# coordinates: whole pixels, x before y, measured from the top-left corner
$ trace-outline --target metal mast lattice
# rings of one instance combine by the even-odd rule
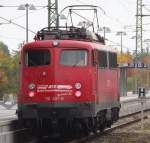
[[[143,17],[142,13],[142,9],[143,5],[142,4],[142,0],[137,0],[137,7],[136,22],[136,58],[139,50],[142,54],[143,52],[143,48],[142,39],[143,39],[142,36],[143,38],[142,29],[143,27],[142,26],[143,22],[142,24],[142,15]]]
[[[59,26],[59,19],[58,16],[59,18],[58,13],[58,0],[48,0],[48,27],[54,26],[57,27]]]

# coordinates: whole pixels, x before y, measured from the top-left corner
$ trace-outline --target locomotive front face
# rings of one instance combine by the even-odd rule
[[[90,67],[91,61],[91,57],[89,56],[91,52],[88,48],[78,46],[74,45],[67,46],[55,45],[51,47],[42,46],[40,43],[40,47],[28,47],[24,48],[22,53],[21,72],[21,78],[19,98],[19,107],[20,115],[24,118],[51,118],[53,114],[57,114],[58,117],[63,118],[69,116],[75,116],[79,117],[84,116],[91,116],[94,112],[94,103],[95,99],[92,82],[92,72]]]

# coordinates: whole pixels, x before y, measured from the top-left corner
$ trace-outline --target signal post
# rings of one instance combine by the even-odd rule
[[[146,91],[144,87],[139,87],[138,90],[139,101],[141,104],[141,129],[144,130],[144,105],[146,102]]]

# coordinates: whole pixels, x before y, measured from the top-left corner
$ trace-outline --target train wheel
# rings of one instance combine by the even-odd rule
[[[100,132],[103,132],[104,131],[106,127],[106,123],[102,124],[101,124],[99,128]]]
[[[41,138],[43,136],[42,127],[42,119],[41,121],[40,119],[36,121],[35,128],[33,129],[35,129],[34,133],[36,137]]]
[[[24,124],[25,121],[23,119],[19,119],[18,117],[18,123],[19,127],[25,127]]]
[[[90,130],[88,131],[95,133],[93,134],[97,134],[98,129],[97,122],[97,118],[92,117],[90,118],[89,119],[89,128]]]
[[[112,118],[112,119],[114,122],[118,120],[119,118],[119,108],[113,108],[112,111],[112,115],[113,113]]]
[[[105,111],[101,112],[100,112],[98,116],[98,127],[101,132],[103,132],[107,125],[106,122],[106,116]]]
[[[65,138],[64,139],[68,137],[69,135],[69,138],[71,134],[70,133],[70,129],[69,122],[65,119],[61,119],[59,123],[60,133],[61,138]]]
[[[74,120],[72,124],[73,129],[72,127],[73,131],[73,133],[75,138],[79,138],[82,137],[83,133],[83,126],[81,120]]]
[[[89,124],[89,120],[90,119],[86,118],[82,120],[81,119],[82,126],[82,130],[83,136],[88,136],[92,130],[90,125]]]
[[[107,127],[110,128],[111,128],[112,122],[113,121],[107,121]]]

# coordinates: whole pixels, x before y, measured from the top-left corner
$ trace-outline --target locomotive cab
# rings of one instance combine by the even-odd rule
[[[94,111],[95,94],[93,90],[93,75],[91,75],[92,71],[91,67],[92,61],[90,46],[87,44],[76,41],[59,41],[59,47],[54,47],[52,43],[56,41],[46,41],[44,48],[37,46],[39,43],[35,43],[33,48],[32,45],[33,43],[26,45],[23,50],[22,60],[24,61],[22,64],[22,71],[21,75],[22,81],[22,94],[19,102],[23,102],[21,106],[25,109],[30,109],[31,113],[28,111],[26,115],[23,113],[23,117],[28,118],[51,118],[49,110],[54,110],[59,108],[63,108],[57,116],[63,118],[67,116],[73,117],[75,116],[80,118],[84,116],[86,117],[90,116],[94,116],[95,113],[90,111]],[[36,112],[40,107],[41,112],[39,116]],[[82,48],[86,46],[88,48]],[[65,111],[68,109],[68,112]],[[47,108],[47,110],[44,109]],[[21,111],[24,112],[24,110]]]

